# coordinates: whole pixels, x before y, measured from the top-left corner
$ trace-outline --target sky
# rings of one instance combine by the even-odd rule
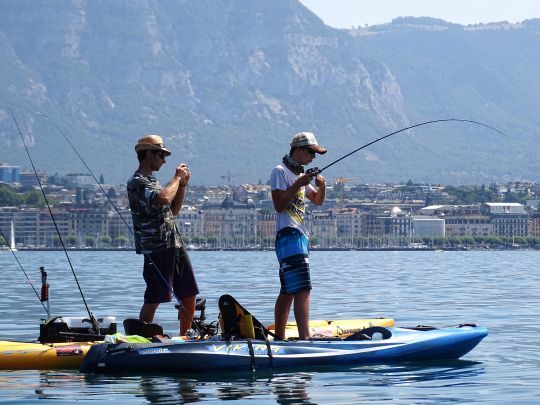
[[[328,25],[335,28],[350,28],[354,26],[374,25],[388,23],[393,19],[401,16],[430,17],[439,18],[449,22],[465,25],[479,23],[498,22],[502,21],[517,22],[533,18],[540,18],[540,0],[535,0],[300,0],[300,2],[317,15]]]

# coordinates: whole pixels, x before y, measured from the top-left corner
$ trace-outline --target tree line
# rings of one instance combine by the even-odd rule
[[[5,207],[17,207],[24,206],[29,207],[42,208],[46,206],[45,198],[40,190],[35,190],[35,189],[24,192],[19,192],[9,185],[4,184],[0,184],[0,206]],[[53,198],[48,198],[49,204],[54,207],[59,205],[58,201]]]

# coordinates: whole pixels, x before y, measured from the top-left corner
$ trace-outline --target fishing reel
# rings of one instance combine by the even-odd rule
[[[307,175],[314,175],[314,176],[318,175],[321,171],[318,167],[314,167],[309,169],[304,173]]]
[[[196,303],[195,310],[199,312],[199,316],[192,316],[192,327],[186,334],[192,339],[197,337],[202,338],[209,337],[213,336],[217,334],[217,322],[215,321],[208,323],[205,322],[206,318],[205,312],[206,304],[206,298],[197,298]],[[177,303],[175,307],[178,311],[178,319],[180,319],[181,311],[184,310],[181,304]]]

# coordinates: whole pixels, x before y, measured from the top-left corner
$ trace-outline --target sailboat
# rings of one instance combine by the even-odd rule
[[[14,224],[12,220],[11,222],[10,237],[10,250],[13,251],[17,251],[15,243],[15,242]]]

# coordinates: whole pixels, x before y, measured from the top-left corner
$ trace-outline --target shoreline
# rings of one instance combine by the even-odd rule
[[[457,247],[453,248],[411,247],[368,247],[362,248],[336,247],[322,248],[319,247],[315,248],[310,248],[310,251],[431,251],[435,252],[454,251],[513,251],[540,250],[530,247],[492,248]],[[187,248],[188,251],[274,251],[274,248]],[[107,252],[136,251],[132,248],[67,248],[67,251],[92,251]],[[64,251],[60,248],[28,248],[20,247],[15,251]],[[9,249],[5,249],[5,252],[9,252]]]

